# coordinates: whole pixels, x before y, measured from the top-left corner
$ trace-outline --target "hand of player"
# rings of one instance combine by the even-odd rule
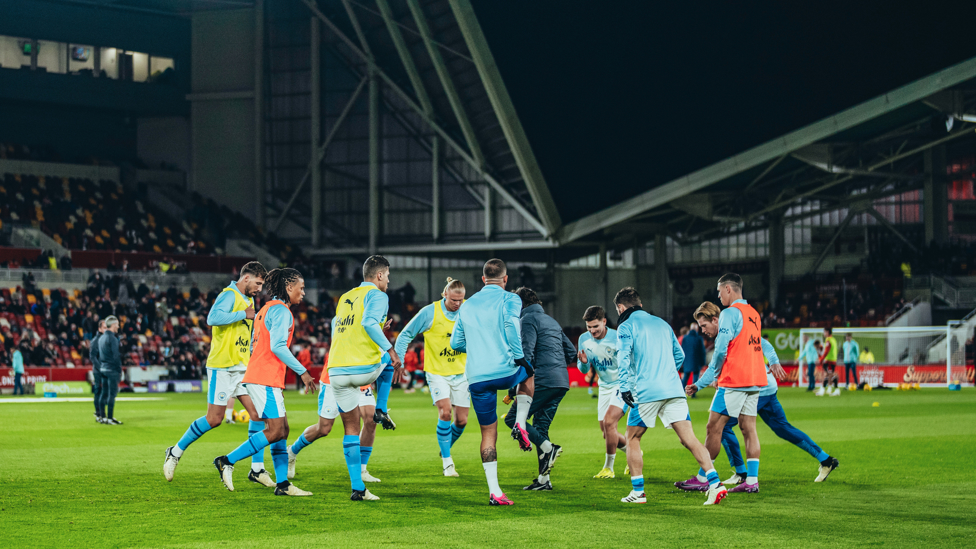
[[[786,379],[786,373],[780,364],[770,364],[770,370],[776,379],[781,380]]]
[[[304,394],[306,394],[318,392],[318,388],[317,383],[313,377],[306,371],[306,372],[302,374],[301,379],[305,386]]]
[[[249,306],[245,311],[246,315],[245,318],[250,320],[254,318],[255,316],[255,311],[253,307],[254,306]]]
[[[687,396],[692,396],[696,393],[698,392],[698,388],[696,385],[692,384],[685,387],[685,391]]]
[[[394,368],[398,368],[402,366],[402,361],[393,347],[388,350],[388,353],[391,358],[391,364]]]
[[[577,354],[577,357],[580,362],[586,364],[588,361],[584,350],[580,349]]]
[[[528,377],[534,377],[534,369],[531,364],[526,358],[522,357],[523,358],[515,359],[514,363],[518,366],[520,366],[525,369]]]
[[[393,319],[391,318],[389,318],[384,325],[384,331],[389,330],[390,330],[391,327],[393,323]]]
[[[636,408],[636,404],[632,394],[630,391],[620,393],[620,396],[623,401],[627,405],[632,408]]]
[[[394,367],[394,372],[392,378],[392,383],[396,384],[400,383],[400,382],[403,377],[405,368],[401,367]]]

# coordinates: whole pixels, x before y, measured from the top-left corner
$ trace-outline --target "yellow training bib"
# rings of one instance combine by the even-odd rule
[[[342,295],[339,300],[336,310],[335,330],[333,334],[328,366],[330,370],[337,367],[359,366],[377,364],[381,362],[383,352],[372,339],[361,324],[364,312],[364,303],[367,293],[380,290],[374,286],[360,286]],[[384,325],[380,322],[380,329]]]
[[[424,371],[430,373],[442,376],[447,376],[465,373],[466,354],[451,348],[450,343],[451,335],[455,326],[455,322],[448,319],[443,311],[441,300],[434,303],[434,316],[431,328],[424,333],[425,356],[424,361]]]
[[[212,341],[207,363],[207,368],[224,369],[239,365],[247,366],[251,352],[251,343],[253,320],[244,319],[229,325],[212,327]],[[233,312],[243,311],[253,306],[253,299],[244,297],[232,288],[226,287],[221,292],[233,292],[234,298]]]

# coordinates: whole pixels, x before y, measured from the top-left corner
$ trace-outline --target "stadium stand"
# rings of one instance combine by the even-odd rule
[[[99,319],[114,313],[122,322],[123,366],[161,365],[170,368],[170,379],[200,379],[209,349],[210,331],[205,318],[218,291],[178,293],[172,288],[159,294],[142,285],[131,293],[131,280],[120,277],[107,277],[90,286],[89,291],[40,290],[31,294],[21,287],[0,290],[0,362],[7,363],[13,348],[20,346],[28,366],[79,367],[92,365],[88,359],[89,341]],[[307,343],[316,350],[328,346],[329,319],[320,315],[318,308],[304,304],[295,311],[303,321],[296,333],[296,344]]]
[[[209,350],[210,330],[205,320],[220,288],[201,290],[195,286],[185,292],[179,291],[175,284],[165,288],[120,274],[104,274],[96,270],[89,278],[85,290],[39,289],[30,271],[25,274],[20,285],[14,288],[0,288],[0,364],[7,364],[14,348],[20,346],[27,366],[70,367],[90,367],[89,344],[100,320],[114,314],[121,322],[120,338],[123,346],[123,366],[166,366],[170,371],[169,379],[198,379],[203,375]],[[306,301],[293,308],[298,321],[294,337],[294,347],[308,346],[313,364],[321,365],[331,340],[330,322],[335,313],[334,299],[323,292],[318,307]],[[388,335],[393,339],[419,308],[413,301],[403,304]],[[394,292],[403,303],[403,288]]]
[[[35,224],[58,243],[69,249],[91,250],[149,251],[159,253],[183,253],[197,250],[206,253],[214,249],[214,244],[204,241],[197,227],[180,223],[126,192],[123,186],[107,181],[97,182],[85,179],[51,178],[6,173],[0,188],[0,219],[5,223]]]

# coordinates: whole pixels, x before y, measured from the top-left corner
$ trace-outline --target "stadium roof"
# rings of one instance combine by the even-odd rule
[[[922,186],[921,152],[937,144],[967,136],[968,122],[958,121],[950,133],[934,131],[948,114],[963,115],[970,103],[969,84],[976,75],[976,59],[965,61],[749,149],[748,142],[730,136],[719,149],[710,145],[724,138],[705,129],[693,154],[696,159],[718,159],[698,166],[671,156],[667,148],[645,153],[655,160],[655,168],[646,170],[646,182],[620,186],[642,192],[610,206],[612,180],[589,185],[566,179],[567,171],[586,162],[581,158],[553,158],[549,142],[586,141],[585,135],[555,135],[538,121],[540,105],[525,98],[525,68],[511,64],[513,45],[525,48],[526,44],[504,34],[497,15],[517,16],[511,5],[477,3],[477,14],[469,0],[392,0],[373,2],[354,0],[322,4],[301,0],[320,13],[330,32],[342,40],[342,49],[364,61],[372,57],[388,86],[407,109],[415,111],[516,210],[537,230],[537,237],[510,242],[486,241],[440,246],[423,243],[379,246],[386,253],[440,252],[559,247],[559,260],[590,253],[599,242],[621,250],[663,231],[681,243],[764,227],[769,213],[778,214],[804,199],[816,199],[823,208],[841,208],[867,187],[880,196]],[[537,28],[545,22],[502,17],[501,22]],[[566,205],[567,195],[593,213],[583,216]],[[745,143],[738,154],[716,158],[716,149],[735,151],[736,144]],[[818,105],[842,103],[853,95],[842,95],[834,102],[821,101]],[[557,96],[562,90],[545,89],[542,95]],[[591,156],[599,157],[602,149],[595,143]],[[536,158],[535,150],[545,151],[545,161]],[[954,96],[931,97],[950,89]],[[633,162],[649,164],[650,159],[637,157]],[[559,56],[559,52],[544,50],[541,55]],[[794,110],[814,112],[800,103]],[[571,121],[575,112],[560,113]],[[529,70],[545,69],[529,62]],[[538,59],[538,50],[524,53]],[[656,180],[669,172],[671,180]]]
[[[560,243],[568,243],[590,236],[630,240],[644,233],[666,232],[680,242],[692,241],[730,230],[753,230],[765,225],[767,214],[785,211],[790,206],[806,199],[815,199],[837,208],[877,196],[894,194],[921,187],[924,176],[921,153],[937,145],[974,135],[972,119],[965,114],[973,109],[976,96],[976,57],[901,87],[721,161],[682,176],[615,205],[565,225],[559,234]],[[859,194],[867,187],[874,189],[873,194]],[[952,118],[951,128],[945,123]]]
[[[591,3],[568,3],[556,12],[542,4],[463,0],[285,0],[307,8],[324,22],[324,43],[345,59],[356,82],[374,69],[381,78],[384,105],[428,152],[440,137],[448,176],[467,189],[467,196],[445,196],[443,211],[493,207],[476,184],[485,181],[500,199],[494,209],[514,210],[514,217],[498,216],[516,229],[505,235],[485,229],[485,236],[423,239],[398,233],[392,220],[378,247],[383,253],[446,253],[555,248],[559,260],[591,253],[599,243],[625,249],[663,232],[682,243],[764,227],[768,218],[807,198],[832,209],[866,198],[865,188],[879,196],[922,186],[922,152],[938,144],[966,140],[971,124],[960,118],[972,107],[976,57],[843,110],[839,109],[910,78],[964,57],[958,32],[944,38],[938,56],[912,42],[881,41],[872,52],[891,52],[869,68],[847,60],[844,82],[810,82],[806,95],[769,85],[782,75],[745,83],[762,64],[761,55],[779,55],[788,60],[797,52],[777,53],[767,33],[747,38],[736,35],[777,21],[742,16],[732,21],[719,5],[688,21],[651,3],[593,13]],[[664,36],[663,40],[700,40],[697,27],[724,27],[730,54],[704,44],[714,66],[701,69],[723,88],[720,94],[690,86],[683,74],[701,61],[702,49],[659,54],[665,43],[638,41],[643,36]],[[85,4],[184,15],[196,10],[251,7],[255,2],[244,0],[78,0]],[[418,176],[397,187],[384,175],[382,204],[393,195],[429,209],[397,214],[409,225],[428,223],[432,191],[417,184]],[[357,224],[325,219],[328,246],[312,253],[360,253],[365,245]],[[861,42],[832,41],[853,47],[874,41],[879,32],[910,33],[912,20],[938,20],[939,14],[898,15],[893,10],[872,29],[857,27]],[[270,229],[309,210],[302,184],[286,184],[291,200],[271,206],[279,220]],[[749,117],[737,112],[741,99],[762,121],[733,135],[722,130]],[[817,27],[824,14],[796,13],[807,27]],[[804,36],[818,49],[831,47],[817,30]],[[961,116],[948,133],[942,124],[949,113]],[[694,96],[697,105],[669,103],[683,95]],[[911,68],[888,75],[901,56]],[[636,81],[617,77],[632,62]],[[839,90],[830,98],[810,96],[831,89]],[[706,97],[729,104],[703,107]],[[791,68],[795,74],[809,69],[810,61]],[[923,53],[910,60],[903,56],[913,48]],[[738,42],[748,43],[757,50],[743,53]],[[853,22],[863,21],[866,13],[848,14]],[[778,32],[792,36],[797,29],[785,27]],[[840,63],[836,47],[829,62]],[[739,65],[719,67],[730,58]],[[809,124],[830,111],[838,113]]]
[[[253,8],[255,0],[48,0],[56,3],[77,5],[108,9],[125,10],[166,16],[189,17],[193,12],[198,11]]]
[[[468,0],[418,0],[362,2],[355,0],[317,4],[309,0],[301,0],[319,15],[334,36],[341,40],[343,49],[362,61],[372,59],[380,70],[385,83],[397,97],[416,113],[497,192],[505,203],[515,209],[543,236],[552,236],[561,226],[560,217],[479,23]]]

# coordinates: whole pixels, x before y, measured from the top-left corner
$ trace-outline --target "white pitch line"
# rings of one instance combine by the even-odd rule
[[[14,398],[8,398],[0,399],[0,404],[9,403],[33,403],[56,402],[93,402],[93,398],[75,397],[56,397],[54,398],[24,398],[20,399]],[[166,400],[165,398],[155,397],[118,397],[116,401],[157,401]]]

